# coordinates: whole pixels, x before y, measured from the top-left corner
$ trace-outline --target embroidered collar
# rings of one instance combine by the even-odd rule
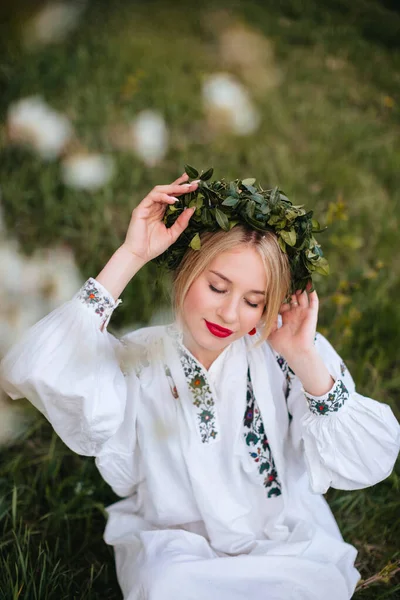
[[[183,335],[175,323],[167,328],[168,333],[174,341],[185,376],[186,381],[192,398],[192,407],[200,439],[203,444],[208,444],[220,441],[220,428],[216,403],[210,383],[209,374],[182,343]],[[255,397],[249,368],[247,368],[247,377],[246,407],[243,419],[242,430],[243,440],[249,454],[254,463],[260,483],[265,489],[268,498],[281,495],[282,488],[261,414]],[[170,370],[165,366],[165,372],[170,384],[172,393],[175,399],[179,399],[178,393],[171,376]]]
[[[219,372],[221,367],[232,348],[232,345],[242,340],[237,340],[228,345],[218,356],[213,362],[208,370],[205,368],[183,343],[183,327],[176,321],[166,327],[167,333],[174,342],[176,346],[193,360],[198,363],[199,367],[210,377],[214,377],[214,371]]]

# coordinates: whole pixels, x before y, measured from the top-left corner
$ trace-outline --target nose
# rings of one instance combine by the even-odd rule
[[[217,311],[218,316],[223,320],[224,324],[233,326],[232,325],[238,323],[238,300],[233,297],[235,296],[231,296],[227,295],[223,297]]]

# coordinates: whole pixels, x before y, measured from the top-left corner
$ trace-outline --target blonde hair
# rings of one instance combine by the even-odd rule
[[[215,257],[221,253],[235,249],[239,245],[245,245],[253,247],[259,253],[264,265],[267,279],[266,302],[263,314],[263,325],[259,342],[265,341],[276,324],[279,310],[289,291],[291,279],[290,269],[287,256],[281,249],[278,243],[276,235],[271,232],[260,233],[254,230],[248,229],[241,225],[237,225],[228,232],[223,231],[213,232],[205,232],[200,235],[201,241],[201,249],[197,251],[188,248],[179,266],[174,273],[173,282],[173,302],[176,315],[182,314],[185,297],[191,285],[207,267]]]

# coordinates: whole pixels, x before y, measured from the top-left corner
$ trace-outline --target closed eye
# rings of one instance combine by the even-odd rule
[[[209,284],[209,288],[213,291],[217,293],[222,294],[226,292],[226,290],[220,290],[216,288],[211,284]],[[254,308],[258,308],[259,305],[257,304],[252,303],[245,299],[245,301],[249,306]]]

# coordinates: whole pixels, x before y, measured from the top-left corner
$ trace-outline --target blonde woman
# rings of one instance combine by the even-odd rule
[[[268,600],[346,600],[352,597],[359,575],[354,565],[357,550],[343,541],[333,516],[322,495],[331,487],[348,490],[371,486],[389,476],[399,449],[399,426],[389,407],[357,393],[346,366],[326,339],[317,332],[318,294],[310,288],[291,295],[291,302],[285,302],[292,283],[290,259],[272,231],[259,232],[239,223],[229,231],[201,232],[201,250],[188,248],[174,274],[175,321],[172,325],[143,328],[118,340],[107,332],[108,322],[127,284],[147,262],[174,248],[197,208],[182,210],[172,226],[167,228],[163,219],[167,205],[175,206],[182,195],[198,190],[198,182],[189,183],[185,174],[170,185],[156,186],[134,210],[125,240],[96,278],[88,280],[74,298],[37,323],[2,361],[2,386],[13,399],[27,397],[47,418],[63,441],[76,453],[95,457],[98,470],[122,500],[109,507],[104,541],[114,546],[118,579],[125,599],[174,600],[245,600],[252,597]]]

